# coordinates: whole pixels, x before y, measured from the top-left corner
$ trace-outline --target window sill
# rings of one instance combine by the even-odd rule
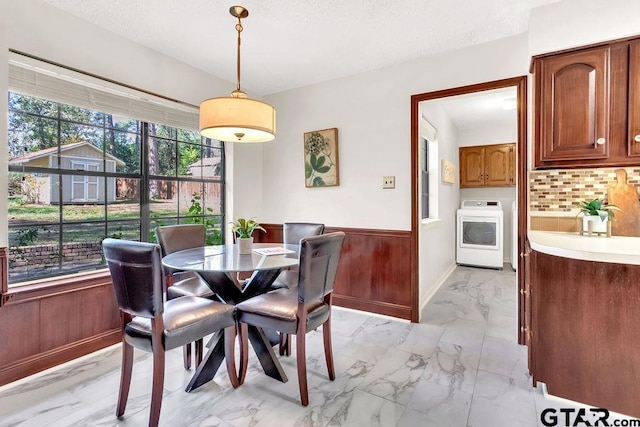
[[[9,287],[7,292],[2,295],[2,305],[16,304],[34,300],[56,296],[77,291],[111,284],[111,278],[108,268],[98,270],[86,273],[78,273],[46,280],[30,282]]]
[[[439,218],[426,218],[428,219],[423,219],[421,220],[422,228],[424,229],[428,229],[437,227],[442,220]]]

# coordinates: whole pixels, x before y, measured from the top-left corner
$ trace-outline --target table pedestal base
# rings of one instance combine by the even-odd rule
[[[286,383],[288,379],[273,349],[273,344],[263,329],[252,326],[248,326],[248,338],[261,365],[266,375],[279,381]],[[209,348],[202,361],[198,366],[194,375],[185,389],[186,393],[194,390],[213,379],[217,372],[225,357],[225,335],[222,331],[215,334],[214,335],[208,345]],[[240,384],[244,383],[244,378],[240,378]]]

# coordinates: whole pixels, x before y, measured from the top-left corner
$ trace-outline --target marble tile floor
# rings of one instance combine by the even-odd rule
[[[539,415],[546,407],[565,408],[572,405],[546,399],[540,389],[533,389],[527,371],[526,347],[516,344],[516,274],[507,265],[502,271],[458,266],[424,309],[421,323],[415,324],[391,318],[335,307],[333,313],[333,341],[337,380],[328,381],[320,329],[307,335],[307,345],[310,406],[300,406],[295,357],[280,358],[290,380],[284,384],[265,376],[253,354],[245,385],[232,390],[224,368],[220,370],[213,381],[190,393],[183,392],[192,372],[182,369],[180,348],[167,354],[165,386],[160,425],[165,426],[436,426],[506,426],[542,426]],[[151,358],[137,350],[131,391],[125,415],[121,420],[115,417],[121,347],[117,345],[0,388],[0,426],[145,426],[148,422],[151,382]]]

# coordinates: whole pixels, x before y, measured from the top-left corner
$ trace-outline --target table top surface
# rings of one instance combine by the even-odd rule
[[[247,272],[265,270],[280,269],[297,265],[299,245],[284,245],[280,243],[254,243],[252,253],[244,255],[238,254],[238,244],[233,244],[199,247],[175,252],[164,257],[162,261],[165,266],[177,270],[203,272],[209,271],[226,272]],[[284,248],[294,252],[280,255],[263,255],[255,252],[256,249],[264,249],[266,248]]]

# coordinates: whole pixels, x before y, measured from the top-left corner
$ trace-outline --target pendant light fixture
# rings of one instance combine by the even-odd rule
[[[241,33],[243,29],[241,20],[249,15],[248,10],[241,6],[232,6],[229,10],[230,14],[239,19],[236,25],[237,37],[237,84],[236,88],[229,97],[210,98],[201,102],[200,107],[199,126],[201,134],[205,137],[222,141],[246,143],[261,142],[267,142],[275,139],[275,109],[269,104],[256,100],[248,98],[245,92],[241,91],[240,80],[240,57]]]

